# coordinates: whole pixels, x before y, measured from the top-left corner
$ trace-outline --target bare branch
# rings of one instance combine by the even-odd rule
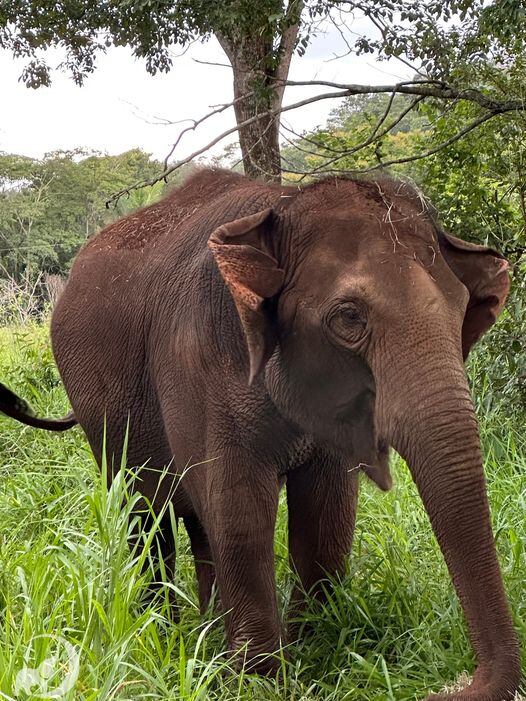
[[[331,165],[344,158],[354,154],[372,144],[377,143],[397,125],[401,122],[404,117],[421,102],[424,98],[421,95],[414,100],[387,126],[379,133],[378,128],[383,122],[388,114],[388,109],[384,114],[380,119],[378,123],[369,136],[364,140],[355,146],[349,149],[342,150],[339,155],[323,163],[312,170],[310,174],[313,174],[322,170],[326,170],[327,166]],[[389,108],[392,103],[392,99],[387,107]]]
[[[200,64],[201,65],[208,65],[218,67],[222,67],[231,69],[232,67],[230,64],[217,62],[207,61],[195,58],[191,59],[196,63]]]
[[[348,84],[314,80],[310,81],[293,81],[287,80],[286,85],[291,87],[302,86],[320,86],[334,88],[342,91],[342,97],[360,94],[375,94],[396,92],[402,94],[430,97],[446,100],[458,99],[473,102],[496,113],[511,111],[524,111],[526,107],[526,101],[522,100],[498,101],[490,98],[477,89],[471,88],[459,89],[453,88],[442,82],[433,80],[416,80],[401,82],[394,85],[372,85]]]
[[[282,122],[281,127],[299,139],[303,142],[309,143],[318,148],[330,153],[339,154],[348,152],[346,148],[338,148],[334,146],[330,146],[326,144],[322,144],[315,139],[305,135],[297,132]],[[320,156],[319,150],[316,155]]]
[[[499,113],[491,112],[487,112],[471,122],[453,136],[434,147],[422,153],[378,163],[378,164],[369,168],[348,170],[332,169],[324,170],[323,173],[356,174],[362,174],[367,173],[391,166],[411,162],[429,157],[444,149],[463,138],[464,136],[489,120],[495,117]],[[297,175],[307,176],[311,175],[316,171],[295,171],[283,170],[285,172]],[[343,156],[331,161],[340,160]]]
[[[320,153],[309,149],[304,148],[299,146],[298,143],[289,138],[286,134],[285,135],[281,129],[280,131],[280,136],[290,145],[296,150],[300,152],[305,154],[314,156],[318,158],[320,157]],[[283,153],[282,156],[283,159]]]
[[[106,207],[117,201],[124,195],[140,188],[153,185],[167,178],[171,173],[185,165],[212,148],[212,147],[232,134],[237,132],[244,127],[259,121],[264,117],[277,115],[283,112],[298,108],[324,99],[333,99],[339,97],[345,97],[345,93],[340,91],[314,96],[283,107],[279,107],[259,113],[239,123],[235,126],[223,132],[216,137],[204,146],[198,149],[188,156],[169,167],[165,167],[164,171],[158,176],[149,180],[140,181],[115,193],[106,203]],[[181,139],[182,135],[181,133],[176,142],[165,160],[165,164],[169,158],[170,158]],[[221,111],[233,105],[235,100],[219,108]],[[199,120],[199,124],[209,118],[212,113],[209,113]],[[184,134],[194,127],[188,127],[183,132]],[[244,99],[244,95],[237,99]],[[217,113],[218,109],[213,112]]]
[[[335,54],[329,59],[326,61],[333,61],[347,56],[351,54],[354,50],[346,38],[342,29],[342,25],[346,27],[345,22],[338,23],[332,15],[333,14],[329,14],[328,17],[329,20],[339,34],[341,38],[347,49],[344,53],[340,54]],[[339,8],[340,20],[341,18],[342,10]]]
[[[120,101],[131,107],[133,116],[147,124],[155,126],[171,126],[184,123],[185,122],[195,122],[192,118],[177,120],[171,120],[160,115],[153,114],[149,115],[145,113],[141,113],[141,108],[129,100],[121,99]]]
[[[396,95],[396,90],[393,90],[389,98],[388,103],[384,112],[381,116],[373,130],[373,131],[370,137],[371,139],[375,138],[378,131],[389,115]]]
[[[166,179],[170,174],[204,153],[229,136],[265,117],[272,117],[314,103],[331,99],[339,99],[356,95],[386,93],[412,95],[420,99],[433,98],[444,100],[464,100],[477,104],[486,110],[485,114],[463,129],[454,137],[425,155],[410,157],[406,160],[397,160],[390,163],[384,163],[383,166],[415,160],[432,154],[457,140],[477,126],[497,115],[513,111],[526,111],[526,101],[520,100],[497,101],[488,97],[478,90],[471,88],[461,89],[453,88],[439,81],[427,80],[418,80],[401,82],[394,85],[370,85],[346,84],[315,80],[311,81],[280,81],[286,86],[322,86],[334,88],[334,91],[324,92],[284,106],[279,106],[258,113],[219,134],[207,144],[168,167],[168,160],[172,156],[184,133],[194,129],[212,116],[227,109],[235,104],[236,100],[221,106],[206,115],[182,132],[177,139],[165,161],[164,171],[158,176],[150,180],[140,181],[114,194],[107,202],[107,206],[116,201],[123,195]],[[247,99],[248,95],[242,95],[237,100]],[[376,133],[376,140],[381,137]],[[407,109],[413,109],[414,104]]]
[[[374,142],[378,141],[402,121],[404,117],[418,105],[424,98],[420,96],[416,98],[392,121],[378,134],[378,129],[385,120],[392,104],[392,99],[390,100],[386,110],[380,118],[374,128],[371,134],[366,139],[350,149],[348,148],[337,148],[326,145],[304,135],[297,133],[293,129],[282,124],[282,128],[294,135],[301,141],[312,144],[319,149],[333,153],[339,156],[323,163],[321,167],[316,168],[313,172],[333,163],[341,158],[346,157],[356,152],[365,148]],[[312,151],[301,147],[295,142],[282,133],[283,138],[292,146],[299,151],[311,155],[319,157],[324,155],[319,151]]]
[[[237,103],[247,98],[250,94],[246,94],[239,97],[230,102],[218,106],[198,120],[183,120],[194,122],[191,126],[187,127],[181,131],[164,160],[163,165],[165,172],[168,168],[168,162],[185,134],[191,131],[195,131],[203,122],[216,115],[223,112]],[[158,178],[166,181],[166,176]]]

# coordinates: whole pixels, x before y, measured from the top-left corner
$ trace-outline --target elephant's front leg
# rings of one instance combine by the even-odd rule
[[[358,475],[351,465],[319,449],[308,463],[290,472],[287,477],[287,492],[289,527],[289,547],[291,564],[301,580],[301,587],[296,586],[292,598],[292,616],[297,615],[304,606],[304,593],[320,597],[322,590],[320,583],[328,575],[342,573],[345,568],[346,559],[351,549],[355,523],[358,489]]]
[[[206,527],[215,565],[220,598],[226,616],[225,620],[229,649],[240,650],[246,656],[250,670],[265,673],[278,669],[278,659],[269,655],[279,650],[281,638],[281,626],[278,614],[274,565],[274,534],[279,492],[276,469],[258,464],[258,457],[237,450],[230,451],[226,459],[212,462],[207,479]]]

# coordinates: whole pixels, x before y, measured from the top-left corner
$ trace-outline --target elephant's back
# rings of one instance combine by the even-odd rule
[[[198,171],[158,202],[138,210],[110,224],[102,230],[88,243],[87,247],[100,251],[115,250],[129,251],[155,248],[160,238],[166,246],[166,237],[173,242],[184,237],[188,229],[196,229],[194,222],[202,220],[205,210],[216,201],[246,184],[246,180],[239,174],[218,169],[204,169]]]

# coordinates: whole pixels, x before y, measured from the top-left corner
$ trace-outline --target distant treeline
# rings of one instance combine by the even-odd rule
[[[9,278],[18,282],[43,272],[63,275],[67,274],[73,258],[86,239],[109,222],[158,198],[162,194],[163,184],[147,189],[135,191],[120,200],[115,207],[106,208],[105,202],[113,192],[143,179],[152,177],[160,172],[163,165],[138,148],[116,156],[89,153],[80,149],[73,151],[60,151],[51,153],[39,160],[12,154],[0,153],[0,278]]]

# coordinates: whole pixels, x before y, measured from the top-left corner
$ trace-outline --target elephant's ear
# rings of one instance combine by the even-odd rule
[[[508,270],[509,265],[503,255],[493,249],[467,242],[444,233],[440,231],[439,241],[442,254],[452,270],[468,290],[470,295],[462,330],[463,356],[465,360],[472,346],[495,321],[503,308],[509,291],[510,283]]]
[[[247,344],[250,364],[249,385],[253,382],[273,352],[276,342],[276,332],[269,310],[269,300],[278,293],[283,284],[284,274],[273,255],[272,248],[271,228],[272,210],[266,209],[258,213],[229,222],[217,228],[211,236],[208,242],[220,272],[235,302]]]

